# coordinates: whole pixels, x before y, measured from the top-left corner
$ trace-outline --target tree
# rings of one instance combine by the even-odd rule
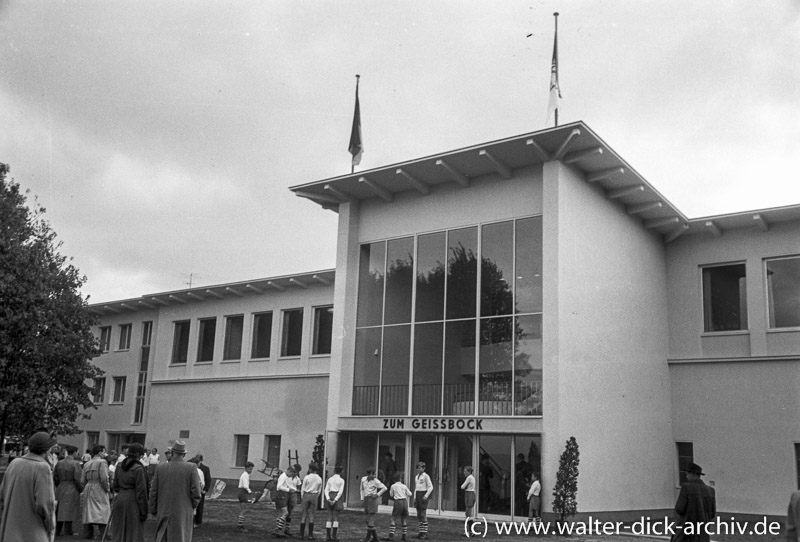
[[[322,469],[325,459],[325,445],[324,436],[320,434],[316,436],[315,444],[312,453],[312,461],[317,464],[318,468]]]
[[[6,180],[8,166],[0,163],[0,442],[4,442],[6,436],[26,437],[37,428],[46,427],[53,434],[71,435],[79,432],[75,420],[89,418],[80,410],[94,407],[90,396],[92,389],[87,383],[103,373],[90,362],[100,351],[90,327],[96,322],[79,290],[86,280],[58,251],[61,245],[43,216],[45,209],[34,202],[33,210],[29,209],[17,182]]]
[[[560,522],[577,513],[577,503],[576,499],[579,458],[579,450],[577,442],[574,436],[566,440],[566,447],[560,458],[560,463],[553,492],[553,512],[558,515]]]

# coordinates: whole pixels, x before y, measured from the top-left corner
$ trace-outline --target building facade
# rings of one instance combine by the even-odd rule
[[[579,511],[621,517],[663,513],[673,507],[684,464],[698,461],[716,487],[720,512],[783,515],[787,497],[800,483],[800,398],[800,205],[689,220],[581,121],[576,123],[291,188],[296,194],[339,214],[336,270],[161,294],[92,307],[103,315],[97,335],[121,346],[98,359],[112,391],[124,376],[134,397],[102,405],[86,427],[86,439],[145,439],[149,444],[183,436],[232,479],[238,478],[242,457],[287,460],[292,449],[307,463],[316,434],[325,434],[327,463],[344,465],[348,482],[347,503],[358,503],[358,480],[367,467],[403,471],[408,484],[417,462],[424,461],[435,486],[430,512],[445,515],[463,513],[463,466],[474,465],[479,488],[478,511],[484,516],[526,516],[524,493],[531,471],[541,476],[546,512],[565,442],[574,435],[580,447]],[[268,357],[254,355],[264,325],[272,330]],[[124,332],[136,347],[122,348]],[[273,314],[269,327],[258,315]]]

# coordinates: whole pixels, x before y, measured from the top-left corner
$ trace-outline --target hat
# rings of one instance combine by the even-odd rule
[[[36,432],[29,438],[28,443],[28,447],[31,449],[42,449],[46,450],[50,448],[57,443],[56,439],[51,437],[48,433],[44,432]]]
[[[706,475],[704,474],[706,473],[702,472],[702,469],[698,464],[694,463],[689,463],[685,469],[684,470],[685,472],[694,474],[699,475]]]
[[[169,448],[173,453],[185,454],[186,452],[186,446],[185,442],[180,440],[176,440]]]

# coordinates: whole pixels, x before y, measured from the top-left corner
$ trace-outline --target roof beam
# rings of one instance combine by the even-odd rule
[[[757,227],[763,232],[767,232],[769,229],[769,225],[760,213],[753,215],[753,219]]]
[[[258,294],[263,294],[264,290],[258,287],[251,284],[246,284],[246,289],[247,289],[254,292]]]
[[[534,150],[537,155],[541,158],[543,162],[551,161],[551,157],[547,151],[532,138],[526,141],[526,145],[531,146]]]
[[[294,193],[301,197],[313,200],[317,203],[323,202],[333,204],[338,204],[342,202],[336,198],[323,194],[318,194],[299,190]]]
[[[707,220],[704,224],[707,230],[711,232],[714,236],[715,237],[720,237],[722,234],[722,230],[711,220]]]
[[[609,190],[606,194],[609,199],[617,199],[629,196],[644,191],[644,185],[634,185],[632,186],[625,187]]]
[[[267,284],[271,287],[280,291],[285,291],[286,289],[285,287],[278,284],[272,281],[268,281]]]
[[[231,287],[227,287],[226,286],[225,291],[230,293],[238,297],[243,297],[244,295],[243,293]]]
[[[322,284],[327,286],[331,284],[331,281],[328,279],[315,274],[315,275],[312,276],[313,279]]]
[[[169,305],[169,302],[164,300],[164,299],[157,297],[151,297],[152,301],[165,306]]]
[[[598,155],[603,155],[603,148],[598,146],[581,151],[570,153],[564,156],[562,161],[566,164],[571,164],[579,161],[591,156]]]
[[[469,186],[470,182],[468,177],[456,169],[443,159],[436,160],[436,165],[443,167],[450,175],[451,178],[461,186],[465,188]]]
[[[680,227],[674,230],[665,236],[664,239],[667,244],[675,240],[689,229],[689,225],[687,223],[683,223]]]
[[[506,179],[511,179],[512,175],[511,169],[505,164],[503,163],[487,150],[483,149],[479,151],[479,155],[487,158],[502,177]]]
[[[182,304],[186,304],[187,302],[187,301],[178,297],[174,295],[169,295],[168,298],[178,302]]]
[[[667,217],[669,218],[664,218],[648,220],[644,222],[644,226],[648,229],[652,229],[672,224],[676,224],[680,222],[680,217]]]
[[[350,195],[342,191],[330,184],[325,184],[323,188],[341,202],[346,202],[352,199]]]
[[[199,301],[203,301],[206,299],[194,292],[187,292],[186,296],[191,297]]]
[[[124,308],[134,312],[138,310],[138,308],[137,307],[133,307],[125,303],[120,303],[120,306]]]
[[[626,209],[627,213],[631,215],[640,214],[655,209],[659,209],[663,206],[662,202],[655,201],[657,202],[648,202],[640,204],[628,206]]]
[[[139,304],[143,306],[151,309],[156,307],[154,305],[148,302],[143,300],[139,300],[138,303]]]
[[[616,175],[622,175],[626,170],[622,167],[616,167],[608,169],[590,173],[586,175],[586,181],[590,183],[610,178]]]
[[[214,291],[210,289],[208,289],[204,292],[209,295],[210,295],[219,299],[224,299],[224,296],[223,296],[217,292]]]
[[[579,136],[581,133],[579,129],[575,128],[570,132],[554,154],[552,158],[554,160],[561,160],[564,156],[569,145],[575,137]]]
[[[367,186],[378,196],[382,199],[387,202],[392,202],[394,198],[391,192],[380,186],[374,182],[365,177],[360,177],[358,182]]]
[[[305,283],[293,277],[289,279],[290,282],[302,288],[307,289],[308,285]]]
[[[109,305],[105,305],[104,307],[103,305],[103,309],[117,314],[121,312],[118,308],[113,307]]]
[[[406,171],[401,168],[396,168],[396,175],[401,175],[419,192],[424,195],[428,195],[431,191],[430,186],[416,178]]]

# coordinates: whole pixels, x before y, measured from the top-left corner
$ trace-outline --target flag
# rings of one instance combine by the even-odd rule
[[[352,166],[359,165],[364,150],[363,146],[361,128],[360,109],[358,93],[358,75],[355,98],[355,105],[353,121],[349,145],[349,151],[352,156]]]
[[[557,41],[557,18],[555,31],[553,52],[551,68],[550,91],[547,116],[546,125],[550,122],[551,117],[555,116],[555,125],[558,125],[558,116],[559,100],[561,96],[560,88],[558,78],[558,64]]]

